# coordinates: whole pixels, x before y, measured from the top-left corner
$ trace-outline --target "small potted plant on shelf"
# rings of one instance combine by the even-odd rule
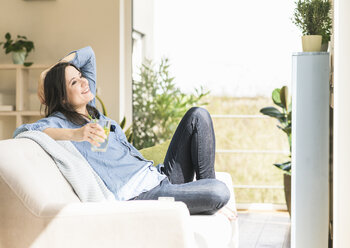
[[[24,62],[29,53],[33,50],[34,50],[34,43],[31,41],[27,40],[26,36],[22,36],[18,35],[16,40],[12,40],[11,34],[6,32],[5,37],[6,41],[4,42],[0,42],[0,46],[2,45],[5,50],[5,54],[11,53],[12,51],[12,59],[14,64],[24,64],[25,66],[29,66],[33,63],[31,62]]]
[[[292,111],[291,100],[289,95],[287,86],[284,86],[280,89],[278,88],[272,91],[272,99],[275,105],[277,105],[283,111],[281,111],[275,107],[266,107],[261,109],[260,112],[265,115],[278,119],[280,125],[276,126],[283,131],[287,135],[289,146],[289,152],[290,152],[289,156],[291,159],[291,153],[292,145],[291,140],[292,128]],[[291,161],[273,164],[278,168],[282,170],[284,174],[284,185],[285,197],[288,210],[290,215],[291,205]]]
[[[298,0],[296,3],[296,7],[294,13],[293,19],[293,23],[300,29],[303,35],[302,40],[303,51],[308,52],[327,51],[328,47],[328,42],[330,41],[332,25],[331,12],[331,3],[327,0]]]

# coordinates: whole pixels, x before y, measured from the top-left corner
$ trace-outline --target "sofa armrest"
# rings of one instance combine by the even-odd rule
[[[225,183],[227,186],[230,192],[230,199],[228,203],[227,204],[237,215],[237,210],[236,205],[235,196],[233,188],[232,178],[230,174],[226,172],[216,172],[216,178],[221,181]]]
[[[230,199],[226,206],[230,209],[237,215],[237,210],[236,205],[235,196],[233,188],[232,178],[230,174],[226,172],[216,172],[216,177],[219,181],[220,180],[226,184],[229,189],[230,193]],[[232,233],[230,242],[228,246],[228,247],[233,248],[238,248],[239,240],[239,234],[238,221],[237,219],[233,221],[231,221],[231,223]]]
[[[49,232],[51,247],[153,247],[194,247],[193,230],[190,230],[189,219],[189,212],[185,204],[181,202],[149,201],[121,201],[123,202],[103,203],[75,203],[62,206],[47,207],[41,214],[40,218],[45,220],[48,225],[44,232]],[[88,239],[85,237],[94,237]]]

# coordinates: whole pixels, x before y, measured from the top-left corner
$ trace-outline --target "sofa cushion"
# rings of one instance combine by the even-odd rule
[[[0,150],[5,152],[0,152],[0,180],[4,180],[5,182],[13,191],[34,214],[39,215],[44,208],[51,205],[64,204],[75,202],[80,202],[74,191],[58,169],[51,157],[37,144],[33,141],[28,139],[12,139],[10,140],[5,140],[0,142]]]
[[[165,156],[171,141],[172,140],[168,140],[163,143],[151,147],[145,148],[140,150],[140,152],[143,156],[145,158],[149,160],[153,160],[155,166],[159,164],[162,164],[164,161]]]

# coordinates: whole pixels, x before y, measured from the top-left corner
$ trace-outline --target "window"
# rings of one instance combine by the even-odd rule
[[[142,33],[146,30],[145,26],[149,23],[146,35],[151,34],[152,42],[147,43],[147,50],[152,51],[147,58],[158,62],[164,56],[170,59],[172,73],[178,86],[188,93],[201,86],[211,91],[207,107],[213,116],[217,141],[217,169],[231,172],[236,187],[237,201],[244,203],[255,202],[284,203],[282,174],[272,163],[284,162],[288,157],[288,143],[284,133],[276,127],[276,121],[262,116],[258,110],[272,104],[270,97],[273,89],[286,85],[290,87],[291,77],[291,54],[302,49],[298,31],[290,19],[294,8],[294,2],[275,0],[264,1],[256,0],[247,1],[229,0],[153,0],[152,9],[147,9],[145,14],[139,10],[143,4],[141,0],[134,0],[134,8],[138,9],[134,14],[134,20],[138,28],[143,25]]]

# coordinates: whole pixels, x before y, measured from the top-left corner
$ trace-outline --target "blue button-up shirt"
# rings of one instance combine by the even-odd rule
[[[115,121],[111,120],[113,125],[116,127],[114,132],[110,132],[108,143],[108,147],[106,152],[95,152],[91,151],[91,144],[88,142],[72,142],[78,150],[84,157],[114,195],[117,200],[127,200],[137,196],[142,193],[150,190],[158,185],[166,176],[160,173],[158,169],[153,166],[153,162],[145,159],[127,140],[121,128]],[[88,79],[91,92],[96,95],[96,66],[94,53],[91,47],[86,47],[76,51],[76,56],[71,62],[81,70],[83,75]],[[74,129],[82,127],[67,120],[61,112],[57,112],[48,117],[31,124],[25,124],[16,129],[14,133],[14,137],[23,131],[32,130],[42,131],[47,128],[65,128]],[[100,113],[100,119],[110,119]],[[95,107],[94,100],[90,104]]]

